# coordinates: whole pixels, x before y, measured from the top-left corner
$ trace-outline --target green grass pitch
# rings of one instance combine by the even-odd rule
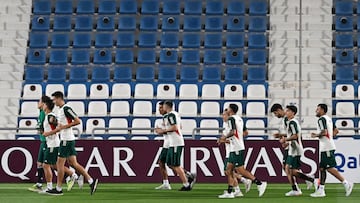
[[[256,186],[253,185],[251,191],[241,198],[229,199],[218,199],[217,195],[221,194],[226,187],[226,184],[204,184],[200,183],[195,185],[193,191],[187,192],[183,192],[177,191],[181,184],[172,184],[173,191],[158,191],[153,188],[159,184],[137,184],[133,183],[125,184],[104,184],[100,183],[96,195],[90,196],[89,192],[89,188],[84,185],[84,189],[81,190],[75,185],[73,190],[69,192],[65,191],[63,196],[54,196],[42,195],[26,190],[32,184],[0,184],[0,203],[48,203],[53,203],[60,202],[64,203],[73,202],[98,202],[102,203],[107,202],[132,202],[157,203],[161,202],[172,203],[203,203],[226,202],[257,203],[263,202],[265,203],[274,202],[279,203],[283,202],[294,203],[302,202],[331,203],[341,203],[345,202],[360,203],[360,192],[355,185],[352,195],[349,197],[345,197],[342,184],[327,184],[326,189],[327,197],[314,199],[308,196],[313,190],[306,190],[305,184],[300,184],[304,195],[297,197],[284,197],[284,194],[290,190],[289,184],[268,184],[268,188],[263,197],[259,198],[257,193]],[[244,192],[243,185],[241,185],[242,192]]]

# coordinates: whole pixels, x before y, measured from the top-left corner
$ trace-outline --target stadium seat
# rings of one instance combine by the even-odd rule
[[[155,72],[154,67],[138,67],[136,71],[136,78],[137,82],[150,82],[154,80],[155,76]]]
[[[349,129],[350,130],[345,129],[339,130],[339,132],[338,136],[345,135],[350,136],[355,135],[355,130],[351,129],[350,128],[354,128],[355,127],[354,125],[354,121],[350,119],[337,119],[335,122],[336,127],[339,128],[349,128]]]
[[[124,118],[111,118],[109,121],[109,128],[108,132],[109,134],[124,135],[128,135],[128,130],[116,130],[113,128],[128,128],[128,120]]]
[[[338,15],[352,15],[353,13],[353,1],[351,0],[335,0],[335,14]]]
[[[245,28],[245,18],[243,17],[229,17],[227,20],[227,31],[232,32],[243,32]]]
[[[202,119],[200,122],[200,128],[220,128],[219,123],[219,121],[215,119]],[[200,135],[205,136],[218,136],[220,134],[219,131],[220,130],[207,130],[203,129],[205,130],[200,130]]]
[[[157,44],[157,34],[154,32],[141,32],[140,34],[139,32],[138,46],[140,47],[151,48],[155,48]]]
[[[133,116],[141,116],[145,117],[152,116],[152,103],[149,101],[135,101],[133,105]]]
[[[203,100],[220,100],[221,94],[221,89],[220,85],[216,84],[204,84],[202,87],[202,94],[201,96]]]
[[[92,77],[91,82],[96,83],[105,82],[103,83],[109,82],[110,78],[110,71],[108,67],[93,67],[92,70]]]
[[[336,66],[336,76],[335,74],[336,80],[337,82],[341,81],[354,82],[354,67],[350,66]]]
[[[221,79],[221,68],[217,67],[204,67],[203,72],[203,82],[219,83]]]
[[[197,0],[193,1],[185,1],[184,10],[185,17],[187,15],[200,15],[202,12],[202,1],[200,0]]]
[[[163,48],[178,48],[179,46],[179,34],[176,32],[172,33],[167,32],[163,32],[162,37],[161,35],[161,39],[160,46]]]
[[[178,17],[170,16],[163,16],[162,21],[162,28],[160,28],[164,31],[179,31],[180,21],[179,23],[180,19]]]
[[[248,50],[248,64],[251,65],[265,65],[267,61],[266,58],[266,50]]]
[[[158,17],[156,16],[141,16],[140,23],[140,30],[143,31],[156,31],[158,28]]]
[[[251,16],[249,20],[249,26],[248,30],[251,32],[263,32],[267,30],[267,17],[253,16]]]
[[[131,48],[135,46],[135,38],[132,32],[118,32],[117,36],[117,40],[116,45],[118,48]]]
[[[92,83],[90,87],[90,96],[89,94],[90,99],[108,99],[110,94],[109,90],[109,86],[105,83]]]
[[[50,17],[42,16],[34,16],[31,21],[31,27],[32,31],[49,31],[50,25]]]
[[[335,115],[338,117],[354,117],[355,115],[355,106],[353,102],[337,102],[336,104],[336,108]]]
[[[157,99],[175,99],[176,97],[176,88],[174,84],[158,84],[157,89]]]
[[[45,88],[45,95],[49,95],[49,96],[53,94],[53,93],[57,91],[64,92],[65,92],[65,89],[63,84],[47,84]]]
[[[88,135],[95,134],[105,134],[105,120],[100,118],[89,118],[91,119],[87,119],[86,124],[86,130],[85,134],[90,134]],[[102,128],[104,129],[99,130],[95,128]]]
[[[72,14],[73,12],[73,4],[72,6],[73,1],[71,0],[57,0],[55,4],[55,14]]]
[[[199,48],[200,46],[200,36],[199,34],[189,33],[184,33],[183,36],[183,45],[182,43],[183,48]]]
[[[49,67],[48,70],[48,83],[64,83],[66,79],[66,71],[64,67]]]
[[[172,66],[167,67],[169,66],[163,67],[165,66],[160,66],[158,69],[158,82],[176,82],[177,72],[176,67]]]
[[[49,63],[53,65],[66,65],[68,61],[68,54],[67,49],[63,49],[59,50],[55,49],[52,49],[50,52],[50,56]]]
[[[96,51],[95,49],[94,55],[94,59],[93,63],[96,64],[111,64],[112,62],[112,55],[111,50],[107,49],[97,49]]]
[[[355,95],[355,93],[354,86],[350,84],[337,84],[335,88],[335,98],[338,99],[354,99]]]
[[[154,88],[152,84],[139,83],[135,85],[134,98],[137,99],[153,99],[154,95]]]
[[[155,64],[156,58],[156,53],[152,50],[145,50],[143,49],[138,51],[138,59],[137,57],[138,61],[136,61],[140,64]]]
[[[94,12],[95,7],[94,2],[93,0],[80,0],[77,2],[76,13],[79,14],[93,14]]]
[[[131,97],[131,88],[129,84],[125,83],[115,83],[112,88],[112,99],[130,99]]]
[[[69,80],[70,83],[82,82],[81,83],[87,82],[88,78],[88,69],[84,67],[74,67],[70,69]]]
[[[249,136],[254,136],[252,135],[258,136],[262,136],[266,135],[265,130],[265,124],[263,120],[257,119],[250,119],[246,121],[246,127],[249,128],[261,128],[258,130],[249,130]]]
[[[20,116],[25,117],[37,117],[39,115],[38,102],[32,102],[28,101],[30,102],[23,102],[21,103],[21,107]]]
[[[141,13],[144,14],[152,14],[157,15],[159,12],[159,2],[156,0],[143,0],[141,6]]]
[[[227,14],[230,15],[244,15],[245,13],[245,5],[244,0],[232,0],[228,2],[227,7]]]
[[[174,50],[164,49],[160,51],[160,58],[159,60],[160,64],[171,64],[176,65],[178,61],[178,54],[176,50]]]
[[[243,87],[239,84],[226,84],[224,88],[224,99],[229,100],[239,100],[243,98]]]
[[[113,117],[119,117],[123,116],[126,117],[130,115],[130,107],[129,102],[125,101],[112,101],[111,103],[110,112],[110,116]]]
[[[352,65],[354,62],[354,52],[351,50],[337,50],[336,53],[336,64],[339,65]]]
[[[335,19],[335,27],[336,31],[353,31],[353,17],[351,16],[352,17],[340,16],[336,16]]]
[[[42,98],[40,97],[44,94],[42,94],[42,86],[39,84],[25,84],[23,88],[23,94],[22,98],[25,100],[30,100]]]
[[[68,48],[70,43],[70,39],[69,34],[65,33],[53,33],[51,37],[51,47],[54,48]]]
[[[112,47],[114,43],[113,38],[113,34],[111,33],[96,33],[95,40],[95,47],[98,48],[102,48],[106,47],[107,48]]]
[[[183,30],[186,31],[200,31],[201,29],[201,20],[200,16],[186,16],[185,14],[184,19],[184,23]]]
[[[119,49],[116,51],[115,62],[117,64],[133,64],[134,60],[134,56],[132,50]]]
[[[199,71],[198,67],[187,66],[183,66],[180,70],[180,78],[181,82],[196,83],[198,82],[199,76]]]
[[[68,89],[67,87],[68,91],[67,98],[70,99],[86,99],[87,95],[86,85],[84,84],[69,84]]]
[[[259,48],[257,49],[265,48],[267,45],[267,41],[266,36],[265,34],[261,34],[249,33],[248,38],[248,47],[251,48]]]
[[[246,106],[246,116],[249,117],[265,117],[266,114],[265,105],[263,102],[248,102]]]
[[[192,119],[183,119],[181,120],[182,126],[182,132],[184,136],[188,136],[192,135],[193,129],[198,127],[197,126],[196,120]]]
[[[132,16],[121,16],[119,17],[118,26],[118,30],[125,31],[132,31],[136,29],[136,18]]]
[[[229,48],[243,48],[245,43],[243,42],[245,41],[244,38],[244,34],[240,33],[235,33],[237,34],[232,33],[228,33],[226,36],[226,47]]]
[[[197,103],[193,101],[181,101],[180,103],[179,101],[178,111],[179,109],[179,114],[183,117],[196,117],[197,115],[198,110]]]
[[[206,2],[206,15],[223,15],[224,11],[223,2],[221,1],[210,1],[210,0]]]
[[[33,5],[34,9],[33,10],[33,14],[38,15],[49,15],[51,12],[51,3],[53,2],[46,0],[39,1],[41,0],[37,1],[34,1]]]
[[[35,119],[20,119],[18,125],[19,128],[24,128],[18,130],[17,134],[28,135],[33,135],[38,134],[38,130],[35,129],[37,125],[37,120]],[[30,130],[27,130],[28,129]]]
[[[248,82],[264,82],[266,79],[266,68],[262,66],[258,66],[260,67],[248,67]]]
[[[88,116],[93,117],[102,117],[107,116],[107,103],[104,101],[90,101],[88,105]]]
[[[115,25],[114,21],[114,17],[112,16],[101,16],[99,15],[97,19],[97,28],[96,26],[97,31],[114,31]]]
[[[91,34],[87,33],[76,33],[75,31],[74,35],[73,46],[75,48],[90,48],[91,46]]]
[[[149,128],[149,130],[133,130],[131,131],[132,135],[150,135],[151,133],[151,129],[150,131],[151,125],[151,121],[149,119],[143,118],[137,118],[132,120],[132,128]],[[140,141],[141,140],[146,139],[148,137],[141,137]],[[134,136],[130,139],[132,139],[137,136]]]
[[[56,31],[70,31],[71,29],[71,16],[57,16],[55,15],[54,19],[54,23],[53,30]]]
[[[206,17],[205,22],[205,31],[217,31],[221,32],[223,29],[223,21],[222,17]]]
[[[252,0],[251,2],[250,0],[249,11],[249,15],[266,15],[267,13],[268,8],[268,4],[267,0]]]
[[[355,4],[357,4],[357,14],[360,14],[360,2],[359,1]]]
[[[207,34],[205,35],[204,46],[206,48],[221,48],[223,43],[222,42],[222,34]]]
[[[44,65],[46,62],[46,52],[45,50],[29,49],[27,54],[28,60],[27,59],[28,64],[35,65]]]
[[[180,2],[176,0],[167,0],[169,1],[164,1],[163,4],[163,14],[180,14]]]
[[[200,62],[200,54],[198,50],[183,50],[182,52],[182,56],[181,60],[182,64],[189,65],[198,65]]]
[[[241,65],[245,62],[244,61],[243,51],[239,50],[229,50],[226,52],[226,56],[225,60],[226,64],[231,65]]]
[[[98,13],[101,14],[115,14],[117,11],[116,5],[116,1],[114,0],[101,0],[103,1],[99,1],[98,9]]]
[[[208,49],[204,51],[204,64],[221,64],[222,60],[222,52],[219,50],[208,50]]]
[[[67,104],[68,105],[70,106],[77,115],[77,116],[81,117],[85,115],[85,105],[83,101],[68,101]]]
[[[336,48],[353,48],[354,44],[353,35],[351,34],[336,34],[335,38],[336,36],[335,42]]]
[[[120,6],[119,13],[122,14],[136,14],[137,12],[137,1],[129,0],[123,0],[121,1],[120,2]]]
[[[225,82],[228,83],[239,83],[243,81],[243,69],[240,67],[227,67],[225,70]]]
[[[198,86],[195,84],[181,84],[179,90],[179,99],[198,99]]]
[[[92,16],[90,16],[84,15],[86,16],[81,15],[80,16],[76,16],[75,19],[75,31],[91,31],[93,28],[93,21]]]
[[[130,82],[132,79],[132,68],[130,67],[119,67],[115,66],[114,71],[114,82]]]
[[[88,50],[79,50],[73,49],[72,52],[72,56],[71,63],[77,65],[82,65],[80,64],[87,65],[88,65],[90,61],[90,54]]]
[[[247,87],[247,99],[266,99],[266,90],[264,85],[262,84],[249,84]]]
[[[243,116],[243,110],[241,102],[227,101],[229,102],[225,102],[223,106],[223,110],[226,110],[224,109],[229,108],[229,105],[232,104],[236,104],[238,106],[238,110],[237,115]]]
[[[29,47],[32,48],[47,48],[48,44],[48,34],[46,33],[30,33],[29,40]]]
[[[43,82],[44,78],[44,71],[43,67],[25,67],[25,81],[28,83],[39,83]]]

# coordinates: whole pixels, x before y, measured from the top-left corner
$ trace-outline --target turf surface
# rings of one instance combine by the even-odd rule
[[[218,199],[217,195],[221,194],[226,187],[226,184],[196,184],[193,191],[187,192],[183,192],[177,191],[181,184],[172,184],[173,190],[169,191],[158,191],[153,189],[158,184],[104,184],[100,183],[97,191],[94,196],[90,196],[88,186],[81,190],[75,185],[73,190],[69,192],[65,191],[63,196],[54,196],[42,195],[26,190],[32,184],[0,184],[0,203],[42,203],[49,202],[53,203],[60,202],[64,203],[73,202],[136,202],[157,203],[161,202],[174,203],[183,202],[190,203],[237,202],[246,203],[271,202],[282,203],[280,202],[296,203],[300,202],[333,203],[351,202],[356,203],[360,203],[360,192],[356,184],[351,197],[345,197],[342,184],[327,184],[326,189],[327,197],[323,198],[312,198],[308,196],[314,190],[305,190],[305,184],[301,184],[303,195],[299,197],[284,197],[284,194],[289,191],[290,187],[286,184],[269,184],[265,195],[260,199],[255,186],[253,185],[251,191],[243,197],[234,199]],[[244,193],[242,184],[241,188]]]

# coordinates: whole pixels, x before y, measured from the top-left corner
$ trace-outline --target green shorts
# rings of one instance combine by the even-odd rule
[[[46,141],[41,141],[38,153],[38,157],[37,162],[44,163],[44,160],[45,152],[47,148]]]
[[[289,165],[289,168],[292,169],[299,169],[301,167],[301,163],[300,158],[302,156],[288,156],[286,162],[287,165]]]
[[[75,140],[71,140],[73,141],[61,141],[60,144],[58,155],[58,156],[63,158],[67,158],[71,156],[76,156],[77,154],[76,150],[75,149]]]
[[[176,147],[171,147],[168,149],[166,161],[167,165],[176,167],[181,165],[181,157],[183,149],[183,146],[178,146]]]
[[[47,148],[45,151],[45,156],[44,163],[50,165],[55,165],[57,161],[58,155],[58,153],[59,147],[53,147],[51,148]]]
[[[224,163],[224,171],[228,170],[227,169],[228,159],[230,158],[225,158]]]
[[[335,153],[335,150],[330,150],[332,151],[321,152],[320,167],[320,168],[327,169],[332,168],[337,166],[337,165],[334,153]]]
[[[287,164],[286,163],[286,161],[288,157],[288,151],[289,151],[287,148],[285,151],[284,149],[283,158],[283,165]]]
[[[232,163],[236,169],[236,167],[239,167],[244,166],[244,150],[239,150],[241,151],[234,152],[230,152],[230,157],[229,155],[228,163]]]
[[[165,164],[167,163],[166,160],[167,158],[168,148],[162,148],[159,158],[159,162],[160,161]]]

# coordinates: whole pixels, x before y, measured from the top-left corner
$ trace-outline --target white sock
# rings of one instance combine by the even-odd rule
[[[47,185],[47,189],[52,190],[53,189],[53,185],[52,182],[48,182]]]
[[[348,181],[346,180],[345,180],[341,183],[345,186],[348,185]]]
[[[62,192],[62,187],[60,186],[61,187],[57,186],[56,185],[56,190],[60,192],[61,190]]]
[[[74,172],[72,175],[72,176],[76,181],[78,179],[78,175]]]
[[[92,184],[94,182],[92,178],[91,177],[88,181],[89,184]]]
[[[163,180],[163,184],[165,185],[169,185],[169,180]]]
[[[239,186],[235,186],[234,188],[235,192],[239,192],[240,190]]]
[[[317,188],[321,191],[324,191],[325,187],[325,185],[319,185],[319,188]]]
[[[242,183],[245,183],[247,179],[243,177],[241,177],[240,180]]]
[[[187,182],[188,183],[183,183],[184,188],[185,187],[189,187],[189,183]]]

